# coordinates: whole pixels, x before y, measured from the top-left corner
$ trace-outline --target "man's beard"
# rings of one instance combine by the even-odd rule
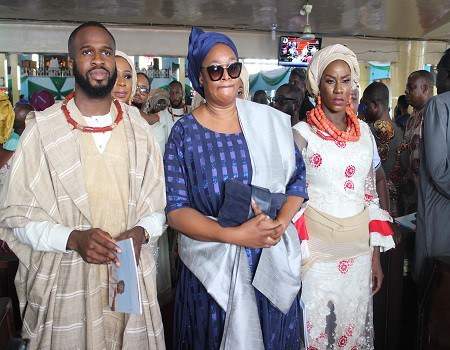
[[[140,111],[143,105],[143,103],[139,102],[132,101],[132,105],[136,107],[137,107]]]
[[[172,100],[170,104],[172,108],[178,109],[183,108],[183,100],[181,99],[182,100],[174,101],[176,103],[172,103]]]
[[[75,83],[89,96],[93,98],[101,98],[105,97],[110,94],[115,84],[117,77],[117,70],[115,69],[112,75],[110,74],[106,85],[102,86],[93,86],[88,79],[87,74],[84,76],[78,71],[77,66],[75,62],[73,62],[73,74],[75,79]]]

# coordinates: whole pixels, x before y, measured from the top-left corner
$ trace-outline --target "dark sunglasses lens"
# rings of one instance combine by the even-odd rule
[[[224,68],[220,66],[214,65],[207,67],[207,71],[211,80],[213,81],[217,81],[221,79],[223,75],[224,72]]]
[[[274,98],[274,102],[278,103],[279,104],[294,103],[298,101],[294,98],[290,98],[282,96],[279,96]]]
[[[285,99],[283,97],[277,96],[279,97],[275,97],[273,100],[275,103],[280,104],[280,105],[284,103]]]
[[[242,67],[242,63],[238,62],[236,62],[231,64],[230,64],[228,68],[227,69],[228,75],[233,79],[237,79],[240,75]]]

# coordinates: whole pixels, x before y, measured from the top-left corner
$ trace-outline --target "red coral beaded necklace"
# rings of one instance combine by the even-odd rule
[[[101,133],[111,131],[123,120],[123,111],[118,100],[114,99],[113,102],[117,110],[117,116],[115,120],[111,125],[103,127],[95,127],[85,126],[81,125],[70,116],[70,113],[67,107],[68,102],[75,96],[75,92],[73,92],[67,95],[62,104],[61,109],[65,116],[67,121],[73,128],[82,131],[80,132],[95,133]]]
[[[358,141],[361,134],[359,120],[350,105],[346,107],[346,113],[347,129],[344,131],[337,129],[335,125],[326,116],[323,110],[320,96],[318,95],[316,107],[307,112],[307,123],[312,126],[317,135],[326,140],[334,140],[338,142]]]

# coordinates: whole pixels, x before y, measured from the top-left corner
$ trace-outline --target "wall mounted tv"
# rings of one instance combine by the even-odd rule
[[[279,65],[288,66],[307,67],[313,56],[321,47],[321,38],[310,39],[306,40],[296,36],[281,36],[279,44],[278,61]]]

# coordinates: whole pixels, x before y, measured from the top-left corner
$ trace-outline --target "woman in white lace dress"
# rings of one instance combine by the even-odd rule
[[[306,320],[308,339],[308,350],[325,349],[348,349],[352,350],[373,349],[372,294],[379,290],[383,278],[379,258],[380,252],[394,247],[389,214],[379,207],[376,191],[373,160],[376,147],[368,125],[357,118],[351,106],[351,92],[359,80],[358,62],[354,53],[343,45],[335,45],[325,48],[316,53],[309,67],[307,85],[309,93],[316,97],[317,105],[308,115],[307,122],[300,122],[293,127],[297,145],[302,150],[306,165],[309,200],[305,215],[306,227],[308,231],[310,256],[303,263],[303,298],[306,308]]]

